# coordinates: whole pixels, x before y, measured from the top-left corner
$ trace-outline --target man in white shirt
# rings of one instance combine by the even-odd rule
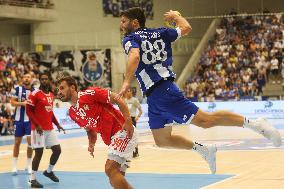
[[[273,79],[272,83],[274,84],[277,82],[275,81],[277,78],[279,67],[279,62],[278,60],[274,55],[271,61],[271,69],[270,67],[271,71],[272,75],[273,75]]]
[[[133,98],[133,93],[131,89],[128,89],[125,95],[125,101],[128,107],[132,121],[133,124],[136,128],[136,124],[139,118],[141,117],[142,113],[142,109],[138,99],[134,97]],[[139,156],[138,149],[138,144],[135,148],[135,152],[134,150],[133,155],[134,158]],[[138,116],[137,113],[137,109],[138,111]]]

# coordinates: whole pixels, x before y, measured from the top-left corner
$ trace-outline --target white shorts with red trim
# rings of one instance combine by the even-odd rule
[[[128,138],[125,130],[117,132],[112,138],[111,140],[111,144],[109,145],[108,152],[108,158],[109,160],[113,160],[120,164],[121,166],[121,171],[125,172],[125,171],[128,166],[128,161],[132,159],[133,153],[138,142],[138,135],[136,129],[134,129],[133,137],[130,139]]]
[[[32,130],[31,133],[31,145],[33,149],[38,148],[42,148],[46,147],[47,148],[51,148],[51,147],[59,144],[59,142],[56,134],[54,130],[46,131],[42,131],[44,132],[40,135],[36,130]]]

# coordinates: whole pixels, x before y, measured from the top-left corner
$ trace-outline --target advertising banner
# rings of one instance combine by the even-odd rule
[[[276,128],[284,128],[284,101],[236,101],[234,102],[199,102],[195,104],[203,110],[209,112],[220,110],[227,110],[235,113],[240,114],[250,119],[255,119],[259,117],[263,117],[268,119]],[[63,127],[66,129],[80,128],[69,118],[68,114],[68,108],[54,108],[54,112],[58,120]],[[148,122],[149,118],[148,117],[148,107],[146,103],[141,105],[143,113],[137,123],[137,129],[149,129]]]

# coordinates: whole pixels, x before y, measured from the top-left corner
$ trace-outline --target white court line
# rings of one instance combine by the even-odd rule
[[[5,156],[9,156],[13,154],[13,151],[11,150],[1,150],[0,153],[0,157]],[[26,150],[20,150],[19,153],[21,154],[26,153]]]
[[[239,174],[236,175],[231,177],[230,177],[226,179],[224,179],[222,180],[211,184],[200,188],[201,189],[205,189],[209,187],[215,186],[216,185],[227,181],[239,176]]]
[[[220,149],[220,148],[224,148],[225,146],[220,147],[219,146],[219,149],[217,145],[217,152],[221,151],[224,152],[236,152],[234,151],[243,152],[249,152],[247,151],[254,152],[261,152],[266,151],[264,152],[276,150],[280,150],[284,148],[272,147],[267,148],[265,147],[258,147],[260,148],[254,147],[249,147],[249,149]],[[166,148],[156,147],[155,144],[151,145],[143,145],[143,143],[140,147],[140,148],[151,149],[163,151],[190,151],[192,150],[182,149],[170,148]]]

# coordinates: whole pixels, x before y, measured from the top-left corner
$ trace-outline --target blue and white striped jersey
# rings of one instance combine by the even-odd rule
[[[18,102],[22,102],[28,99],[29,94],[35,89],[32,88],[31,90],[24,88],[26,87],[21,86],[17,86],[12,92],[12,97],[17,98]],[[26,110],[24,106],[17,106],[15,110],[14,117],[14,121],[18,121],[25,122],[29,121],[29,119],[26,113]]]
[[[143,28],[131,33],[123,38],[123,47],[127,56],[132,48],[139,48],[140,52],[140,62],[135,74],[138,81],[143,92],[144,93],[152,86],[157,82],[165,78],[175,78],[175,75],[172,70],[172,61],[173,63],[171,43],[180,38],[181,36],[181,30],[178,28],[173,29],[171,28],[153,28],[155,29],[147,28]]]

